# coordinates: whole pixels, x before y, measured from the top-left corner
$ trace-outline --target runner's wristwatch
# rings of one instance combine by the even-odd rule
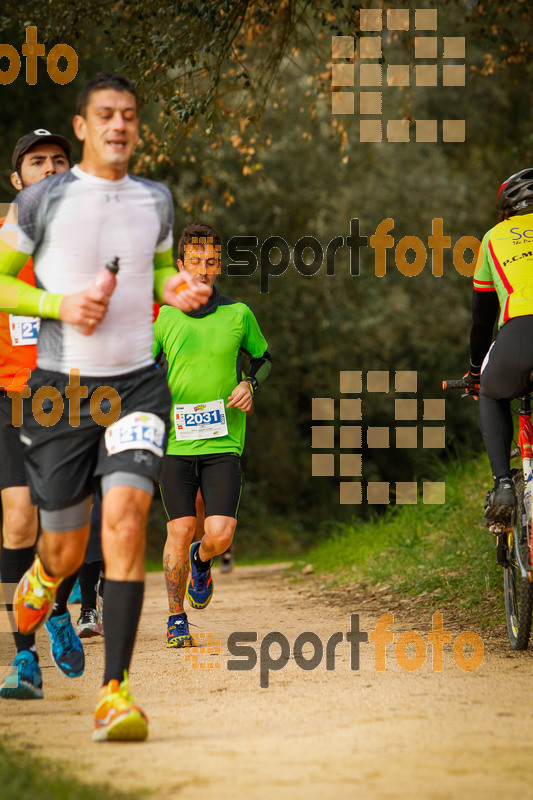
[[[259,387],[259,385],[255,377],[245,377],[245,382],[249,383],[251,390],[251,392],[252,396],[253,396]]]

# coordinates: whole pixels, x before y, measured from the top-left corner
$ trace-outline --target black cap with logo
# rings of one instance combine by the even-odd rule
[[[72,150],[72,145],[69,140],[62,136],[57,134],[53,134],[45,129],[37,129],[32,132],[20,138],[17,142],[13,151],[12,158],[12,167],[15,172],[19,159],[35,145],[39,143],[45,143],[56,144],[63,149],[70,162],[70,158]]]

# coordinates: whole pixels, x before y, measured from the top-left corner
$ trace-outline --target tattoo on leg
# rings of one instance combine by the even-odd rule
[[[164,556],[164,571],[168,597],[169,601],[169,609],[171,614],[180,612],[183,608],[183,604],[190,567],[190,563],[188,557],[184,564],[176,564],[172,567],[170,564],[170,555]]]

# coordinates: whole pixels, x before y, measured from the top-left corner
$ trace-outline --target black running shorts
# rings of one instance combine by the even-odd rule
[[[12,487],[27,486],[27,480],[24,465],[22,445],[19,438],[19,428],[13,427],[12,422],[12,400],[0,390],[0,491]]]
[[[24,400],[23,424],[20,435],[24,447],[25,465],[33,502],[46,510],[58,510],[77,504],[95,491],[101,476],[117,471],[124,471],[148,477],[157,484],[165,448],[169,424],[170,394],[163,371],[151,366],[119,377],[80,377],[81,392],[87,389],[87,397],[72,398],[72,386],[76,380],[64,374],[36,369],[30,379],[31,397]],[[116,415],[119,419],[113,424],[108,424]]]
[[[196,495],[200,487],[206,510],[206,516],[218,515],[237,518],[242,487],[241,465],[239,456],[231,453],[218,453],[195,456],[166,455],[164,459],[160,487],[164,506],[169,520],[187,516],[196,516]]]

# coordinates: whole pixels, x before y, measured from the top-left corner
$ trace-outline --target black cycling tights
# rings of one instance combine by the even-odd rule
[[[488,454],[493,473],[496,478],[510,473],[510,455],[513,433],[513,424],[509,400],[530,392],[533,386],[528,377],[533,369],[533,314],[510,319],[500,330],[489,354],[488,360],[481,374],[481,386],[479,402],[479,423]]]
[[[510,473],[510,456],[513,434],[513,425],[510,404],[510,400],[499,400],[484,396],[480,396],[479,407],[479,422],[494,477],[496,478]]]

